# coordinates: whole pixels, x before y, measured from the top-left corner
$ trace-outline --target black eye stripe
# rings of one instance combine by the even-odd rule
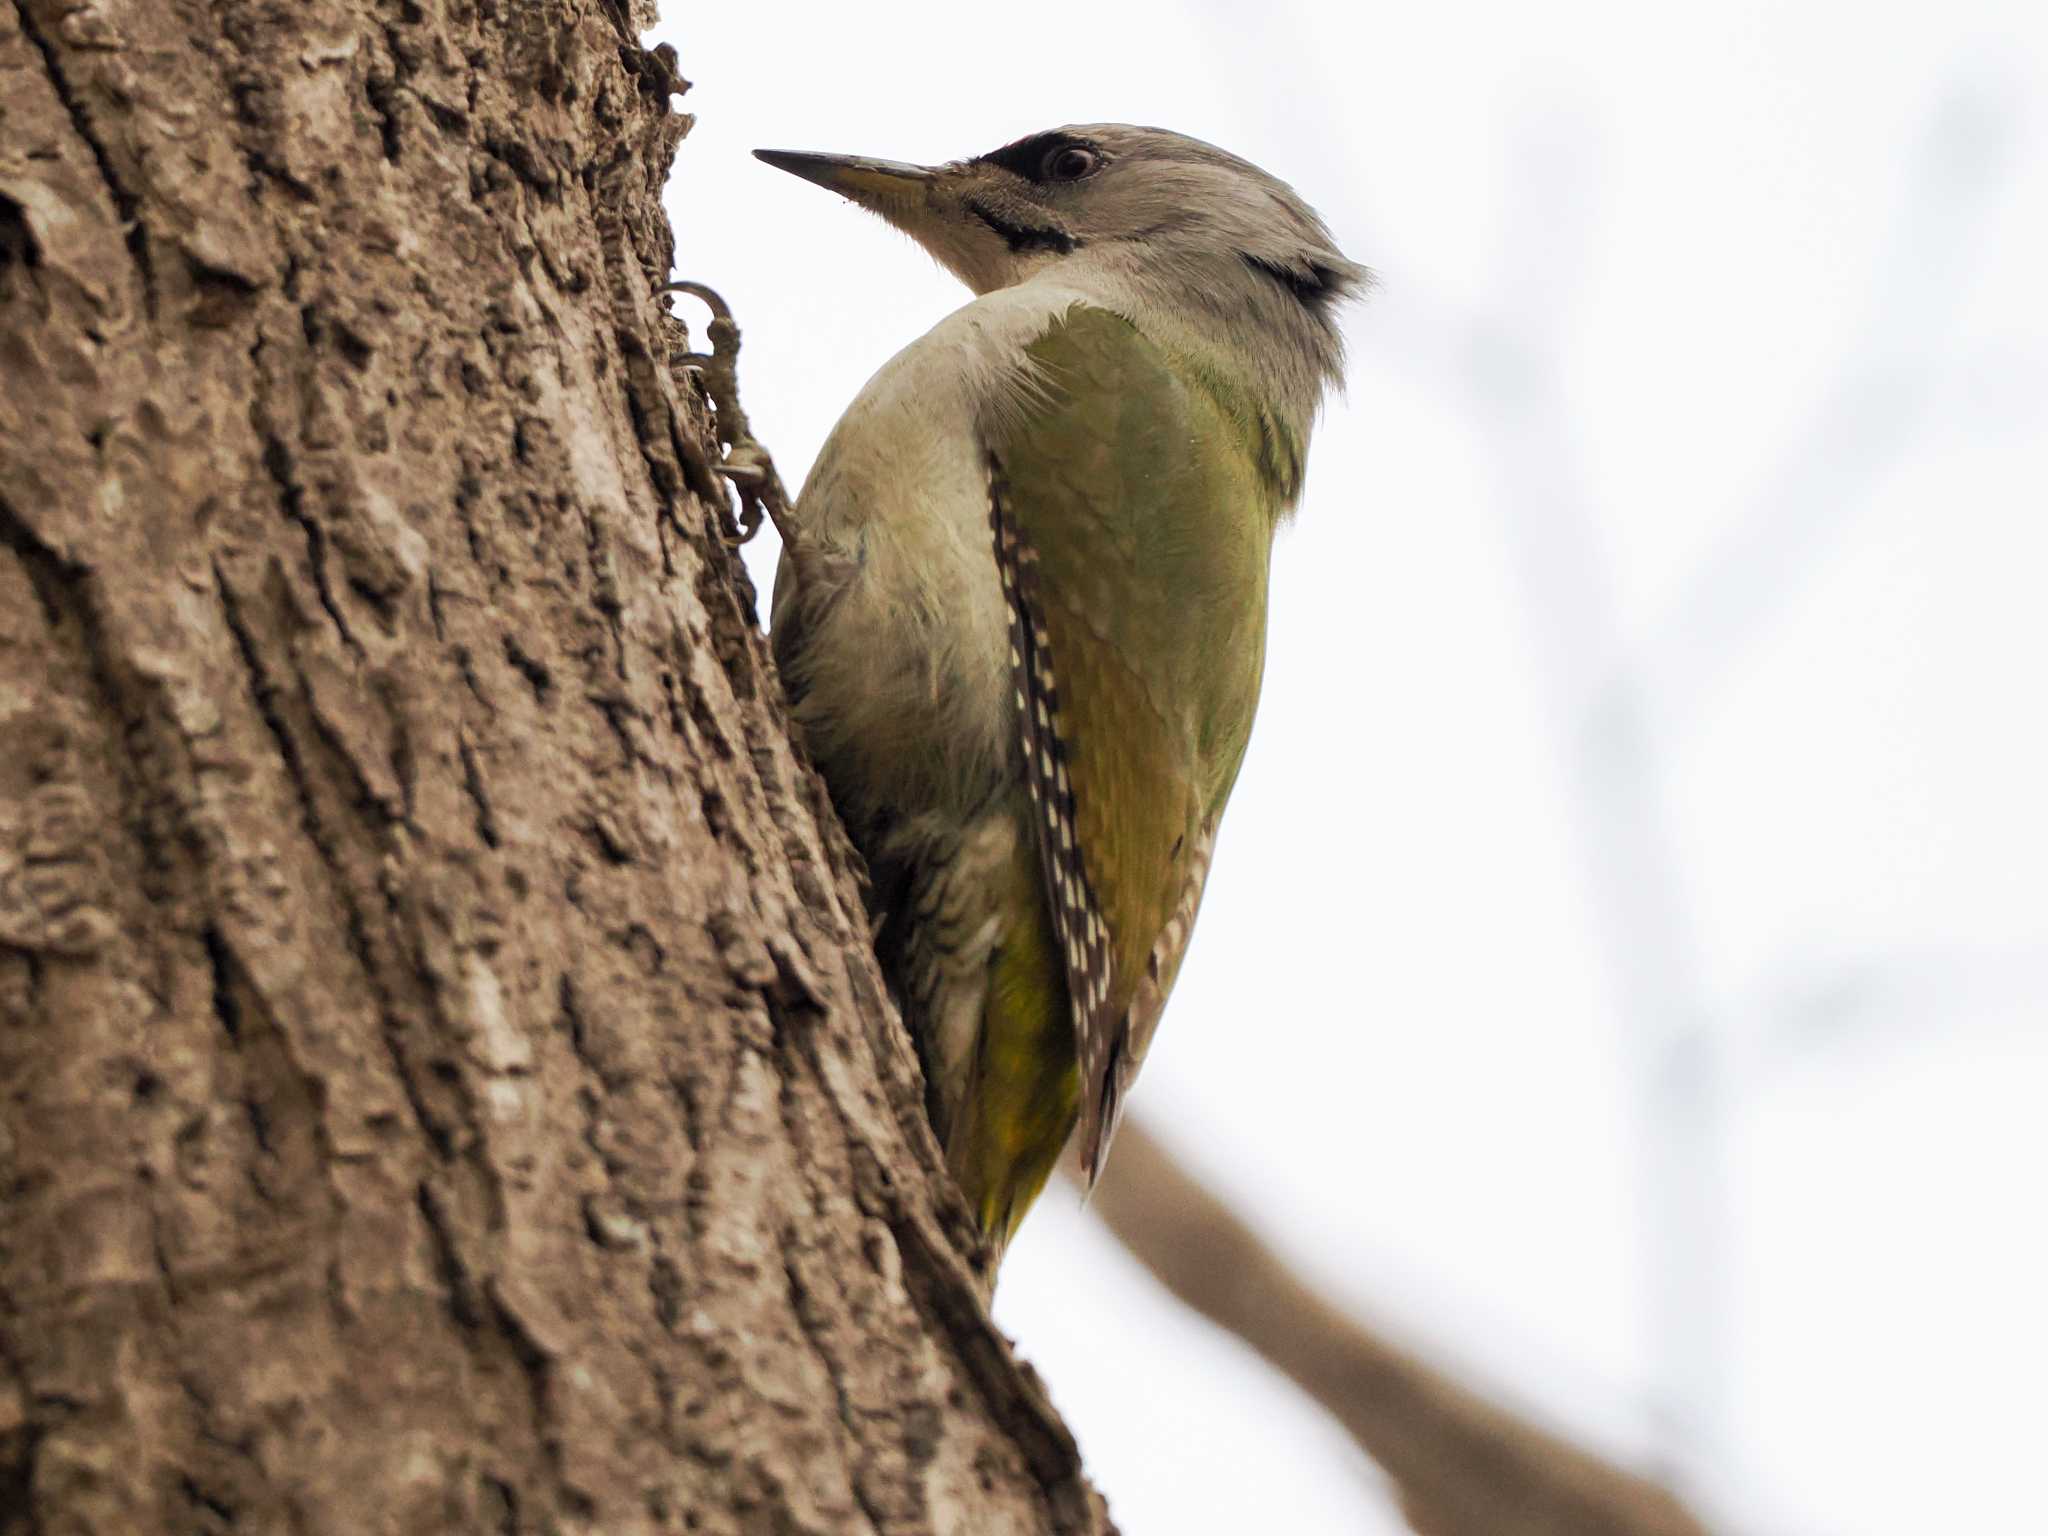
[[[1052,156],[1057,152],[1072,148],[1085,150],[1100,156],[1098,146],[1072,135],[1052,131],[1031,136],[977,157],[977,163],[997,165],[1029,181],[1042,184],[1046,181],[1044,173]]]

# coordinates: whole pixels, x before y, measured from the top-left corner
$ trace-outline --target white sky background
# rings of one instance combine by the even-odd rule
[[[722,289],[743,327],[746,404],[793,489],[838,413],[878,365],[967,296],[902,237],[839,200],[748,158],[756,145],[949,160],[1070,120],[1155,122],[1225,145],[1294,182],[1384,285],[1351,319],[1351,390],[1319,430],[1302,515],[1278,547],[1267,693],[1191,953],[1135,1109],[1329,1288],[1473,1379],[1609,1448],[1662,1463],[1733,1531],[1827,1536],[2048,1531],[2048,1194],[2048,582],[2048,8],[2037,4],[1847,5],[743,5],[670,7],[696,126],[670,192],[682,274]],[[1007,1264],[997,1314],[1045,1376],[1130,1536],[1267,1529],[1277,1490],[1298,1533],[1399,1530],[1370,1469],[1283,1382],[1171,1306],[1056,1187]],[[775,558],[768,533],[748,553],[765,599]]]

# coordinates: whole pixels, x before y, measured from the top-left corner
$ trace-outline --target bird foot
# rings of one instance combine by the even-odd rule
[[[739,504],[736,517],[727,507],[728,538],[741,545],[756,535],[765,514],[787,544],[795,545],[795,530],[789,500],[768,450],[754,437],[739,398],[737,363],[741,337],[728,305],[715,290],[689,280],[664,284],[655,293],[686,292],[705,303],[713,315],[706,332],[712,348],[710,354],[692,354],[679,360],[683,367],[698,374],[714,410],[715,428],[724,457],[710,468],[731,483]]]

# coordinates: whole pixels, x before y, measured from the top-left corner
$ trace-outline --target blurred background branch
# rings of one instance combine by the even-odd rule
[[[1421,1536],[1706,1536],[1706,1528],[1666,1489],[1609,1463],[1460,1384],[1349,1315],[1306,1283],[1247,1224],[1177,1163],[1141,1122],[1126,1123],[1091,1208],[1172,1295],[1258,1352],[1330,1413],[1393,1483],[1404,1516]]]
[[[1714,682],[1803,589],[1916,437],[2010,149],[2013,114],[1997,94],[1950,84],[1931,105],[1888,238],[1870,255],[1868,308],[1808,419],[1788,430],[1778,460],[1640,643],[1629,634],[1615,599],[1618,581],[1591,505],[1583,454],[1597,435],[1574,409],[1565,382],[1599,208],[1600,145],[1574,114],[1545,113],[1515,137],[1495,285],[1499,304],[1466,325],[1465,408],[1495,453],[1501,530],[1519,575],[1532,643],[1574,795],[1571,813],[1621,1006],[1637,1089],[1634,1116],[1651,1323],[1651,1415],[1682,1487],[1709,1484],[1731,1445],[1728,1375],[1735,1354],[1729,1295],[1728,1137],[1747,1085],[1737,1080],[1730,1030],[1705,983],[1692,898],[1678,858],[1668,777],[1682,734],[1707,712]]]

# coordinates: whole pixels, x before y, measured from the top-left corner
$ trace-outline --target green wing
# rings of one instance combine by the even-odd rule
[[[1082,1160],[1093,1178],[1172,981],[1200,899],[1210,841],[1248,742],[1263,664],[1267,573],[1271,539],[1286,493],[1264,464],[1272,423],[1233,406],[1235,395],[1107,310],[1077,307],[1029,349],[1049,388],[1019,421],[991,434],[992,529],[1012,611],[1012,653],[1046,897],[1065,962],[1081,1077]]]

